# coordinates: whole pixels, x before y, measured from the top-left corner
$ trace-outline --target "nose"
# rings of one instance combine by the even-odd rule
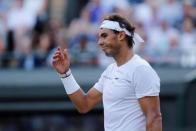
[[[101,47],[104,43],[102,42],[104,41],[99,38],[98,41],[98,43]]]

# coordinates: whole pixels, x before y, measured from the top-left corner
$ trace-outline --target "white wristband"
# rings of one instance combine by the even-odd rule
[[[68,71],[62,74],[58,73],[59,77],[62,78],[66,78],[70,76],[71,74],[71,70],[69,69]]]
[[[65,90],[67,94],[72,94],[78,90],[80,89],[80,87],[77,83],[75,79],[71,73],[71,71],[69,75],[69,76],[62,78],[61,76],[61,80],[64,86]]]

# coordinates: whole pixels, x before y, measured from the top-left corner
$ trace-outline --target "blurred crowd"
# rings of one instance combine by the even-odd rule
[[[186,67],[196,67],[196,2],[193,0],[115,0],[88,0],[86,4],[79,13],[79,16],[67,23],[51,17],[49,13],[48,14],[50,0],[0,0],[0,68],[20,68],[28,70],[43,67],[51,67],[51,58],[58,45],[63,49],[67,48],[69,52],[72,66],[94,66],[105,67],[114,60],[110,58],[106,57],[97,44],[97,35],[100,23],[102,21],[103,17],[111,13],[118,13],[126,17],[135,25],[137,34],[138,32],[146,42],[141,44],[135,44],[134,48],[135,52],[143,57],[154,65],[172,65]],[[64,5],[69,5],[69,0],[64,0],[66,4]],[[66,12],[62,12],[63,15]]]

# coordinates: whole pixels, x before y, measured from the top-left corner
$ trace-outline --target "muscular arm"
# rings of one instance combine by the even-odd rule
[[[101,101],[102,97],[102,94],[94,88],[92,88],[85,94],[81,88],[75,92],[73,94],[72,92],[68,95],[71,100],[75,105],[79,112],[84,113],[88,112],[90,110]],[[68,51],[65,49],[63,52],[62,49],[59,47],[58,47],[53,56],[52,64],[54,68],[59,74],[63,74],[69,70],[70,62],[68,55]],[[70,78],[71,81],[68,82],[66,86],[74,86],[76,84],[73,79],[75,78]],[[78,88],[77,84],[75,88],[78,89]],[[68,88],[73,88],[71,87],[65,87]],[[73,90],[75,91],[75,89]]]
[[[102,98],[102,94],[94,88],[92,88],[86,93],[84,93],[82,89],[79,90],[72,94],[68,95],[71,100],[74,104],[79,112],[82,113],[87,113],[89,111],[99,103],[101,102]]]
[[[159,97],[157,96],[148,96],[146,97],[140,98],[139,101],[141,107],[143,111],[145,116],[146,116],[146,130],[149,131],[162,131],[162,119],[160,109],[160,104]]]

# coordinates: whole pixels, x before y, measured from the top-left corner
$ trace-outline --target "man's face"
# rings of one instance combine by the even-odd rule
[[[118,54],[120,48],[120,44],[119,44],[117,36],[119,34],[115,34],[112,30],[108,29],[103,29],[105,28],[101,29],[100,28],[98,39],[98,43],[101,48],[105,53],[108,56],[112,56],[112,57],[116,55],[117,54]]]

